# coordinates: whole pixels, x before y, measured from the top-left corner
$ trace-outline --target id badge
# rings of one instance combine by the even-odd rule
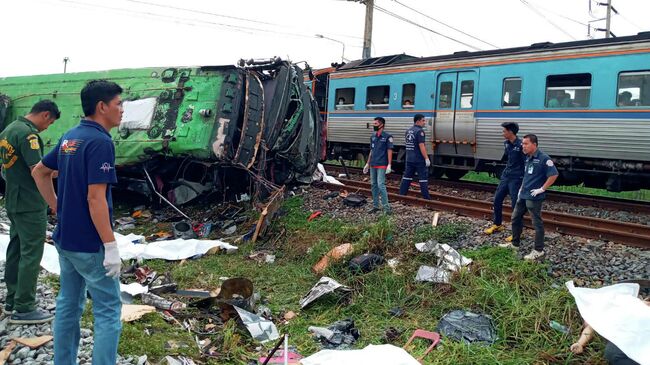
[[[528,174],[532,174],[533,172],[534,167],[531,163],[531,165],[529,165],[528,170]]]

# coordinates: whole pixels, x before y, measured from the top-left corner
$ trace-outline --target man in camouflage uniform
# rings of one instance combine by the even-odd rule
[[[5,313],[10,314],[9,323],[22,324],[35,324],[48,322],[53,319],[53,314],[36,309],[35,297],[37,280],[44,248],[44,243],[47,220],[47,204],[40,194],[31,175],[31,169],[42,159],[43,145],[38,133],[49,127],[60,115],[57,105],[50,100],[43,100],[36,103],[25,117],[20,117],[5,128],[0,135],[0,157],[2,161],[2,175],[6,182],[5,207],[11,223],[9,243],[6,254],[5,281],[8,289],[4,306]]]

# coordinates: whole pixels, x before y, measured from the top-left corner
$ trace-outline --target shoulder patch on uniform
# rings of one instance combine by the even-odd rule
[[[546,162],[546,165],[550,167],[554,166],[554,162],[550,159],[549,158]]]
[[[392,136],[388,138],[388,141],[391,143],[393,143],[393,137]]]
[[[27,140],[30,142],[30,148],[36,150],[40,149],[39,141],[38,140],[38,136],[35,135],[35,134],[31,134],[27,136]]]

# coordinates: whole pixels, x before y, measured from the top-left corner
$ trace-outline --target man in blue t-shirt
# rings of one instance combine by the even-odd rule
[[[541,217],[542,204],[545,198],[545,191],[554,184],[559,174],[552,160],[549,156],[538,149],[538,139],[536,135],[530,134],[523,137],[522,148],[527,157],[524,168],[524,176],[522,184],[518,194],[518,198],[512,216],[512,227],[513,237],[512,242],[501,244],[499,246],[508,248],[519,247],[523,226],[523,217],[527,210],[530,214],[535,231],[535,241],[534,248],[529,254],[524,257],[527,260],[534,260],[544,255],[544,230],[542,216]]]
[[[496,232],[505,230],[505,226],[502,223],[502,206],[506,195],[510,195],[511,203],[513,211],[517,200],[518,192],[523,180],[525,156],[522,150],[522,141],[517,136],[519,129],[518,123],[513,122],[506,122],[500,125],[503,127],[502,133],[504,138],[504,157],[506,160],[506,166],[501,175],[500,180],[495,193],[493,209],[493,225],[484,231],[487,234],[492,234]]]
[[[94,332],[93,364],[115,364],[121,327],[120,317],[121,309],[119,278],[121,266],[120,257],[112,227],[112,210],[111,185],[117,182],[115,170],[115,150],[109,131],[120,124],[123,112],[121,96],[122,88],[115,83],[103,80],[95,80],[90,82],[81,90],[81,102],[85,117],[78,125],[65,133],[56,146],[34,169],[32,174],[40,192],[53,210],[57,212],[58,224],[53,236],[59,254],[60,272],[60,290],[57,298],[54,328],[54,363],[59,364],[76,364],[80,335],[80,319],[83,311],[87,288],[93,300]],[[58,171],[57,196],[53,188],[52,177],[53,171]]]
[[[423,128],[425,124],[425,116],[417,113],[414,117],[414,125],[406,131],[405,136],[406,161],[405,169],[400,187],[400,195],[406,195],[415,174],[417,172],[421,192],[423,199],[430,199],[428,188],[428,169],[431,165],[425,145],[425,134]]]
[[[390,173],[391,169],[393,145],[393,136],[384,131],[385,121],[384,117],[375,117],[373,128],[374,132],[370,139],[370,145],[371,151],[368,158],[368,161],[364,168],[364,173],[370,172],[371,184],[371,188],[373,199],[373,208],[370,209],[370,213],[375,213],[379,211],[379,197],[381,197],[384,213],[391,214],[391,210],[388,200],[386,185],[385,183],[386,179],[385,175]]]

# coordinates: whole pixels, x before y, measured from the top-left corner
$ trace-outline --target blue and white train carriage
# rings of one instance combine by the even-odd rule
[[[404,131],[413,124],[413,114],[420,113],[427,117],[427,147],[433,162],[432,175],[458,179],[468,171],[486,171],[498,173],[502,167],[503,141],[500,124],[507,121],[514,121],[520,124],[520,136],[530,133],[538,135],[541,149],[551,155],[561,172],[560,184],[580,184],[616,191],[650,188],[650,31],[634,36],[563,43],[541,43],[525,47],[479,52],[462,52],[444,56],[417,58],[404,55],[389,56],[351,62],[330,73],[327,95],[328,154],[333,157],[357,158],[361,153],[366,155],[374,116],[382,116],[387,120],[386,129],[395,136],[397,154],[396,161],[403,161]]]

